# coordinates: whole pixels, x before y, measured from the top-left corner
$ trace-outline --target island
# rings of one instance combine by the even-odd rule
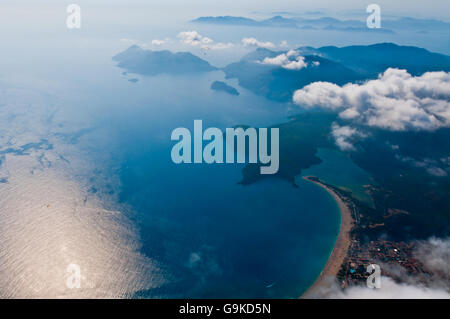
[[[233,87],[229,85],[224,82],[218,81],[214,81],[216,82],[213,82],[210,88],[211,88],[211,90],[224,92],[230,94],[230,95],[239,96],[240,93]]]
[[[211,65],[206,61],[188,52],[178,52],[174,53],[167,50],[160,51],[146,50],[136,45],[134,45],[126,50],[114,56],[113,60],[118,62],[118,67],[125,69],[127,73],[131,73],[152,76],[162,74],[181,75],[201,73],[217,70],[217,68]]]

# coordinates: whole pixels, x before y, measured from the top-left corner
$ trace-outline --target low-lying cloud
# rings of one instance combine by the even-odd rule
[[[364,285],[356,286],[351,286],[344,289],[341,289],[334,280],[328,280],[322,287],[309,297],[314,298],[362,299],[450,299],[450,239],[444,239],[430,238],[429,240],[419,241],[414,251],[414,257],[423,265],[425,270],[431,272],[433,276],[412,275],[408,274],[404,268],[397,266],[387,265],[380,264],[383,275],[383,270],[395,275],[400,282],[396,281],[390,277],[381,275],[381,289],[372,289],[368,288]]]
[[[409,163],[412,167],[421,168],[423,169],[429,174],[436,177],[447,177],[450,172],[450,164],[448,163],[446,158],[437,159],[427,158],[422,159],[418,160],[411,157],[406,156],[402,156],[397,154],[396,157],[400,162]]]
[[[156,46],[160,46],[166,44],[168,41],[168,39],[155,39],[151,41],[151,44]]]
[[[242,40],[242,44],[245,46],[251,46],[256,47],[269,49],[273,49],[276,47],[274,43],[270,42],[262,42],[258,40],[255,38],[243,38]]]
[[[180,40],[182,43],[187,44],[193,46],[197,46],[209,44],[213,42],[213,40],[207,37],[205,37],[201,35],[196,31],[184,31],[179,33],[177,36]]]
[[[183,31],[176,36],[180,39],[181,43],[192,46],[199,47],[204,50],[215,50],[228,49],[234,47],[234,43],[223,43],[221,42],[215,43],[213,39],[203,36],[196,31]]]
[[[423,263],[425,267],[440,277],[446,278],[449,283],[450,281],[450,239],[431,238],[427,241],[423,241],[419,242],[418,247],[415,252],[415,257]]]
[[[308,66],[306,62],[304,57],[299,55],[298,51],[290,50],[286,53],[284,53],[272,58],[268,57],[264,58],[264,59],[261,63],[265,64],[281,66],[283,68],[290,70],[299,70]]]
[[[314,82],[295,92],[292,100],[301,107],[317,107],[332,110],[338,113],[342,122],[347,124],[340,129],[337,127],[333,129],[332,134],[335,138],[337,145],[343,150],[353,150],[354,148],[351,142],[352,136],[356,136],[356,129],[352,128],[355,124],[360,128],[365,126],[394,131],[424,130],[429,131],[450,127],[450,73],[444,72],[427,72],[420,76],[413,76],[404,70],[389,68],[375,80],[370,80],[360,84],[348,84],[341,86],[327,82]],[[430,171],[435,175],[443,172],[437,171]]]
[[[357,137],[362,137],[365,135],[356,129],[349,126],[340,126],[336,123],[333,123],[332,128],[332,136],[334,137],[336,144],[341,150],[348,151],[353,150],[355,149],[352,143],[351,144],[351,139],[356,136]]]
[[[294,93],[293,99],[296,104],[306,107],[320,107],[337,111],[341,119],[355,122],[359,124],[395,131],[416,130],[434,130],[444,127],[450,127],[450,73],[442,72],[429,72],[417,77],[410,75],[406,70],[402,70],[389,68],[375,80],[371,80],[361,84],[348,84],[341,87],[330,82],[316,82],[306,86]]]
[[[125,38],[124,38],[119,41],[126,43],[130,45],[137,45],[142,48],[147,49],[152,49],[152,47],[159,47],[170,43],[173,41],[169,38],[161,39],[154,39],[149,43],[135,39]]]
[[[362,286],[355,286],[344,290],[336,289],[330,289],[325,297],[327,298],[348,299],[450,299],[450,293],[440,288],[434,289],[419,285],[417,286],[406,284],[397,283],[392,279],[390,277],[382,276],[381,280],[382,284],[382,288],[378,289],[372,289]]]

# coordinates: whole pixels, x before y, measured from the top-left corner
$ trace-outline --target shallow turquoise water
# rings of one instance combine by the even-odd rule
[[[355,164],[348,155],[336,149],[319,148],[317,154],[318,157],[322,159],[322,163],[303,170],[302,175],[305,176],[316,176],[325,182],[330,184],[352,192],[354,197],[370,205],[373,204],[371,196],[365,190],[364,185],[375,183],[369,174]]]

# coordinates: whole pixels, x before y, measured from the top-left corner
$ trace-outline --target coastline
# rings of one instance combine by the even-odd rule
[[[339,233],[332,251],[324,268],[314,283],[300,298],[305,299],[320,298],[319,289],[325,289],[330,288],[333,283],[333,278],[337,275],[346,256],[350,245],[350,235],[349,235],[354,223],[350,209],[346,203],[338,196],[334,190],[317,180],[311,178],[311,176],[306,176],[302,178],[313,183],[326,190],[335,200],[338,205],[340,211],[341,219]]]

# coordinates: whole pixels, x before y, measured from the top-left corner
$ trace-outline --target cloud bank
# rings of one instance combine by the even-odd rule
[[[397,283],[389,277],[382,276],[381,280],[382,284],[382,288],[378,289],[372,289],[362,286],[357,286],[349,288],[345,290],[332,289],[326,297],[328,298],[347,299],[450,299],[450,293],[440,288],[434,289],[419,285],[417,286],[406,284],[401,284]]]
[[[383,268],[400,279],[402,283],[398,283],[388,276],[381,276],[381,289],[371,289],[364,286],[352,286],[342,290],[338,286],[334,280],[330,280],[310,297],[315,298],[359,299],[450,299],[450,279],[449,275],[450,271],[450,239],[443,239],[431,238],[428,240],[418,242],[414,253],[415,258],[422,263],[425,269],[434,275],[430,277],[425,277],[420,275],[414,276],[408,274],[404,268],[380,264],[383,274]]]
[[[341,119],[355,122],[365,125],[394,131],[417,130],[434,130],[444,127],[450,127],[450,73],[442,72],[429,72],[417,77],[411,76],[406,70],[402,70],[389,68],[375,80],[371,80],[361,84],[348,84],[341,87],[332,83],[324,82],[316,82],[306,86],[294,93],[293,99],[296,104],[307,107],[320,107],[337,111]]]
[[[356,125],[360,128],[365,126],[394,131],[424,130],[429,131],[450,127],[450,73],[444,72],[427,72],[420,76],[413,76],[404,70],[389,68],[375,80],[370,80],[360,84],[347,84],[342,87],[328,82],[314,82],[295,92],[293,98],[293,102],[303,107],[319,107],[337,112],[341,120],[349,124],[341,127],[335,125],[332,130],[336,143],[342,150],[354,150],[351,140],[356,136],[366,136],[362,134],[357,134],[357,130],[352,125]],[[442,172],[435,171],[431,174],[442,174]]]
[[[450,281],[450,239],[431,238],[427,241],[423,241],[418,244],[418,248],[415,252],[415,257],[421,261],[427,269],[431,270],[431,271],[439,276],[447,279],[447,281]]]
[[[203,50],[217,50],[230,49],[240,45],[239,43],[225,42],[216,42],[210,38],[202,35],[194,30],[192,31],[183,31],[178,33],[177,37],[180,41],[181,44],[199,48]],[[173,39],[169,38],[159,39],[154,39],[148,43],[136,39],[122,38],[121,42],[138,45],[143,48],[161,47],[161,46],[172,43]],[[242,38],[241,44],[246,47],[253,47],[271,49],[275,49],[276,45],[271,42],[264,42],[260,41],[255,38]],[[288,68],[299,69],[302,64],[302,61],[293,62]],[[289,46],[285,40],[280,43],[280,47],[285,48]],[[303,60],[303,58],[299,58],[299,60]]]

